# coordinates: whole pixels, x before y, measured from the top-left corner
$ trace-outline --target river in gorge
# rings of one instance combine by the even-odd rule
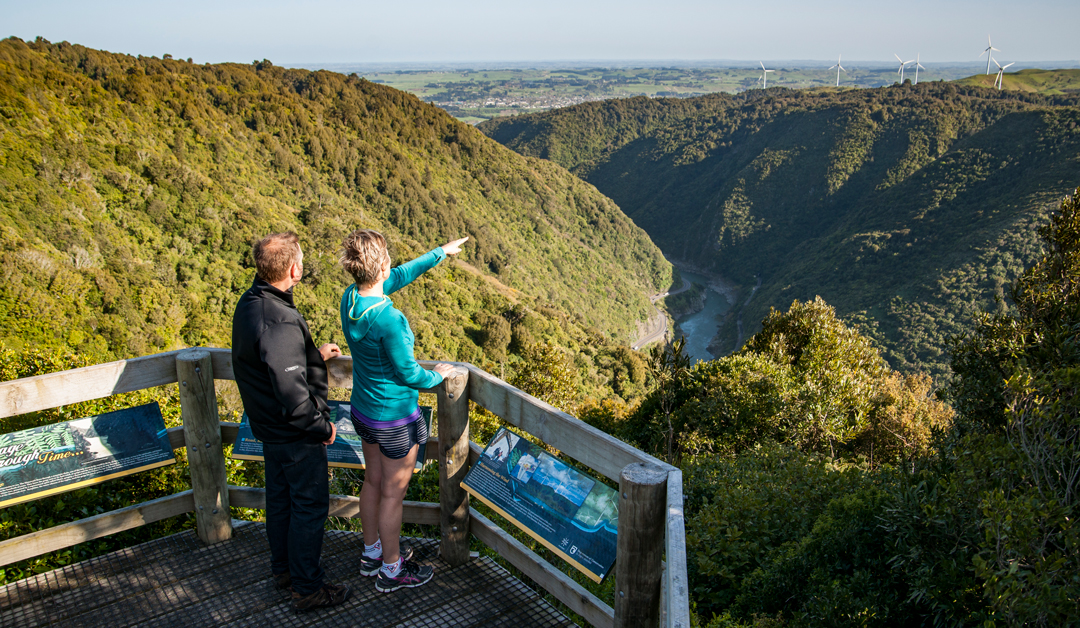
[[[707,361],[715,358],[706,348],[717,333],[724,316],[731,307],[731,305],[725,295],[710,286],[710,278],[690,271],[680,269],[681,276],[689,281],[705,286],[704,307],[701,311],[682,317],[676,321],[676,333],[686,336],[686,351],[694,363],[700,360]]]

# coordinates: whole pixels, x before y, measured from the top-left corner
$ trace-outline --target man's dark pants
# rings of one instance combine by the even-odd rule
[[[267,533],[271,552],[271,569],[274,574],[290,572],[293,590],[301,596],[316,592],[322,585],[324,575],[319,563],[324,527],[329,507],[329,487],[326,446],[321,444],[301,443],[277,444],[263,443],[265,465]]]

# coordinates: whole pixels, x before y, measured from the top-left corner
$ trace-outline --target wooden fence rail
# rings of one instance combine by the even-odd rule
[[[443,557],[454,565],[468,559],[468,537],[474,536],[594,626],[690,626],[681,471],[468,364],[458,363],[453,374],[432,392],[438,396],[439,437],[430,439],[426,457],[440,461],[440,504],[405,502],[404,519],[408,523],[440,525]],[[188,512],[195,512],[198,534],[206,543],[221,541],[232,536],[228,507],[265,508],[265,490],[225,485],[223,445],[235,443],[239,424],[218,421],[213,381],[234,379],[230,349],[200,348],[165,353],[0,383],[0,418],[176,383],[181,385],[181,404],[185,425],[167,431],[172,449],[187,448],[192,480],[191,490],[0,542],[0,566]],[[620,482],[620,510],[635,529],[625,534],[620,519],[616,606],[611,608],[471,507],[459,482],[479,457],[482,448],[468,439],[468,404],[470,400],[608,478]],[[328,361],[329,385],[336,388],[351,388],[352,358],[344,356]],[[358,517],[357,497],[331,495],[331,516]],[[633,538],[634,550],[622,547]],[[420,361],[429,369],[435,362]]]

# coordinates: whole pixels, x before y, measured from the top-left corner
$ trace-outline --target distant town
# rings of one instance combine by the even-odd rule
[[[717,92],[736,93],[765,86],[796,88],[868,88],[885,86],[904,80],[910,82],[952,80],[984,74],[984,63],[979,61],[963,64],[936,64],[926,61],[919,64],[917,73],[914,62],[890,64],[879,62],[843,61],[840,70],[823,62],[781,62],[716,66],[691,65],[684,67],[562,67],[539,65],[535,67],[483,68],[473,67],[371,66],[343,64],[319,66],[324,69],[345,73],[356,73],[368,80],[406,91],[445,110],[457,118],[474,124],[495,117],[548,110],[593,101],[642,95],[650,97],[692,97]],[[1016,64],[1011,70],[1036,67],[1040,64]]]

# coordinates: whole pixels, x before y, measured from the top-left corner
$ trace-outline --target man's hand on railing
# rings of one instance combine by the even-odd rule
[[[325,362],[331,359],[343,355],[338,345],[334,343],[326,343],[317,349]]]
[[[436,371],[445,378],[454,371],[454,366],[449,364],[443,363],[439,363],[434,366],[432,370]]]

